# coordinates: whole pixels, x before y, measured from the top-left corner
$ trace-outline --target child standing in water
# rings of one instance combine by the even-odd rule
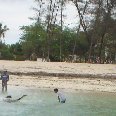
[[[8,76],[7,71],[4,71],[2,75],[1,74],[2,84],[2,93],[4,90],[4,88],[6,92],[7,90],[7,81],[9,81],[9,74]]]
[[[59,92],[57,88],[56,89],[55,87],[54,92],[57,93],[59,102],[61,103],[65,103],[66,101],[66,99],[64,95],[60,92]]]

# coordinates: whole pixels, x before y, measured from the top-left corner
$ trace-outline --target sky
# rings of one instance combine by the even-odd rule
[[[34,5],[34,4],[33,0],[0,0],[0,22],[4,25],[8,25],[6,26],[10,29],[6,32],[5,41],[8,44],[12,44],[18,42],[18,41],[20,37],[21,31],[19,30],[21,26],[26,25],[28,25],[32,23],[31,19],[30,21],[28,17],[30,17],[34,15],[34,10],[33,12],[32,8]]]
[[[5,26],[6,24],[9,29],[6,33],[5,39],[5,43],[10,44],[14,44],[19,41],[20,35],[21,37],[21,32],[20,27],[24,25],[29,25],[33,23],[33,21],[29,19],[29,17],[33,17],[35,13],[32,9],[32,7],[36,6],[35,2],[33,1],[35,0],[0,0],[0,23],[2,23],[4,27],[4,24]],[[73,24],[77,22],[76,20],[77,20],[75,16],[76,16],[76,13],[74,7],[71,5],[69,5],[67,6],[68,10],[66,11],[65,12],[67,16],[67,18],[65,20],[65,25],[72,24],[73,22]]]

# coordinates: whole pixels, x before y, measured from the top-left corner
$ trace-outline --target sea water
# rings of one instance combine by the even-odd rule
[[[115,93],[111,93],[99,92],[98,93],[94,92],[84,92],[80,91],[74,92],[66,92],[64,89],[63,92],[67,99],[66,103],[62,104],[58,102],[57,97],[57,96],[52,90],[38,89],[22,89],[16,88],[8,91],[8,93],[1,93],[0,96],[0,116],[116,116],[116,95]],[[13,99],[21,97],[23,94],[27,94],[27,96],[20,101],[19,102],[9,103],[3,101],[2,98],[6,96],[7,95],[12,95]]]

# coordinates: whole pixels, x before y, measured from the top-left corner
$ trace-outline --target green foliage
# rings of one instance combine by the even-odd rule
[[[0,51],[1,53],[1,57],[2,55],[1,59],[8,60],[13,60],[14,56],[13,58],[13,53],[12,55],[8,49],[3,49]]]
[[[13,60],[14,56],[13,55],[10,51],[8,46],[2,43],[0,43],[0,59],[5,60]]]
[[[49,57],[51,61],[63,61],[74,55],[78,56],[78,61],[83,62],[84,62],[84,59],[90,60],[94,60],[91,62],[98,62],[95,60],[100,59],[100,63],[109,62],[109,60],[115,62],[116,62],[116,19],[113,13],[114,12],[116,8],[116,4],[115,0],[110,0],[106,2],[105,0],[91,0],[88,2],[83,1],[85,0],[74,1],[76,0],[72,1],[75,5],[77,9],[79,17],[78,16],[80,22],[79,27],[80,28],[75,31],[67,27],[63,27],[63,15],[61,12],[61,1],[57,3],[58,2],[53,2],[51,1],[47,3],[48,9],[44,10],[42,1],[37,1],[39,4],[38,9],[35,8],[36,12],[37,12],[36,23],[28,26],[22,26],[21,29],[23,33],[22,34],[18,43],[8,46],[2,43],[1,42],[0,47],[1,59],[9,59],[18,60],[33,59],[32,56],[34,56],[34,60],[36,60],[38,56],[39,57],[43,57],[47,59]],[[0,37],[2,37],[7,30],[6,25],[4,28],[0,23]],[[59,11],[62,15],[60,21],[60,25],[57,20],[57,19],[59,15]],[[91,22],[86,20],[88,15],[88,13],[90,17],[92,13],[92,18]],[[90,7],[88,7],[92,5],[95,6],[94,10]],[[77,27],[77,25],[74,26]],[[81,2],[82,4],[79,3]]]
[[[14,56],[14,58],[12,59],[19,61],[25,60],[24,55],[22,48],[22,45],[19,43],[15,43],[17,44],[13,44],[9,46],[10,53],[11,52]]]
[[[66,59],[67,57],[73,53],[73,49],[75,41],[76,38],[77,40],[76,39],[77,43],[76,50],[77,55],[81,55],[85,53],[87,51],[88,45],[85,35],[82,31],[77,39],[77,33],[72,30],[68,28],[64,28],[66,29],[62,30],[62,34],[60,30],[61,29],[60,26],[56,25],[51,25],[52,31],[50,34],[50,53],[50,60],[53,61],[60,61],[60,54],[59,50],[60,48],[60,37],[61,39],[62,59]],[[22,50],[26,59],[29,59],[32,54],[35,53],[36,53],[37,57],[43,57],[43,53],[44,54],[44,57],[47,52],[47,46],[46,48],[47,40],[47,32],[44,26],[36,23],[36,24],[28,26],[24,26],[20,29],[23,30],[23,34],[20,40],[22,46]]]
[[[31,55],[34,51],[38,56],[42,56],[42,51],[43,53],[42,49],[43,50],[45,46],[44,47],[45,43],[44,45],[45,41],[46,33],[43,26],[35,24],[36,25],[27,26],[23,26],[21,29],[24,33],[21,38],[21,43],[23,52],[24,52],[26,59],[28,59]]]

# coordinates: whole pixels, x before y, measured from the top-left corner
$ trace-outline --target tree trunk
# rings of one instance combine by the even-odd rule
[[[60,63],[62,60],[62,34],[63,22],[63,0],[61,0],[61,30],[60,43]]]
[[[100,59],[100,63],[104,63],[102,61],[102,51],[104,40],[104,35],[106,34],[103,34],[101,38],[99,51],[99,55],[98,55]]]

